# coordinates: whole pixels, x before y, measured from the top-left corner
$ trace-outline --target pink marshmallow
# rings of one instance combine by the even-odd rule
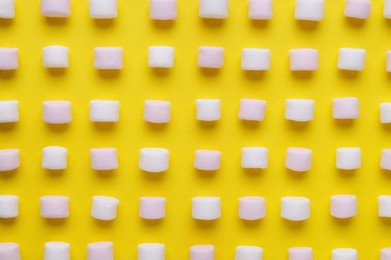
[[[308,247],[295,247],[293,248],[289,248],[288,251],[289,256],[289,260],[312,260],[313,258],[312,248]]]
[[[43,121],[50,124],[63,124],[70,123],[72,120],[71,107],[71,103],[68,101],[47,101],[43,102]]]
[[[192,246],[190,249],[190,260],[214,260],[214,253],[215,249],[213,245],[195,245],[197,246]]]
[[[310,149],[304,148],[299,148],[293,147],[287,149],[285,165],[286,167],[287,168],[293,171],[301,172],[308,171],[311,167],[312,156],[312,152]]]
[[[166,199],[163,197],[141,197],[140,200],[140,207],[139,216],[144,219],[152,220],[161,219],[165,217],[165,215]]]
[[[118,70],[123,69],[123,49],[119,47],[96,47],[94,50],[94,67],[99,70]]]
[[[391,170],[391,149],[383,149],[382,152],[381,157],[381,161],[380,165],[381,169],[387,170]]]
[[[46,17],[69,17],[71,13],[70,6],[70,0],[41,0],[41,14]]]
[[[198,58],[198,66],[204,68],[221,68],[223,67],[224,57],[224,48],[220,47],[219,47],[200,46],[202,47],[199,47]]]
[[[290,59],[290,70],[293,71],[313,71],[318,69],[318,50],[306,48],[301,48],[303,49],[293,49],[289,51]]]
[[[264,218],[266,214],[265,203],[265,199],[262,197],[250,196],[246,196],[248,197],[243,197],[239,198],[239,216],[241,219],[248,220],[258,220]]]
[[[3,260],[19,260],[21,259],[20,254],[20,249],[18,244],[17,243],[7,242],[0,242],[0,259]]]
[[[175,20],[177,17],[177,0],[150,0],[150,18],[156,20]]]
[[[345,8],[344,11],[344,15],[347,17],[355,18],[360,19],[365,19],[369,18],[371,10],[371,2],[368,0],[346,0]]]
[[[359,117],[359,102],[357,98],[351,97],[347,97],[345,98],[334,98],[332,101],[332,110],[333,118],[336,119],[355,119]]]
[[[220,168],[221,154],[219,151],[209,150],[197,150],[195,154],[194,167],[199,170],[208,171],[212,171],[217,170]]]
[[[66,196],[42,196],[40,199],[40,213],[43,218],[51,218],[55,219],[62,218],[68,218],[69,216],[69,198]]]
[[[14,70],[18,68],[18,49],[16,48],[0,48],[0,70]]]
[[[357,201],[356,196],[352,195],[334,195],[336,196],[331,196],[330,201],[330,211],[332,216],[338,218],[348,218],[353,217],[356,215],[357,211]]]
[[[250,19],[259,20],[270,20],[272,17],[273,13],[272,8],[272,4],[273,6],[272,0],[249,0],[248,5],[249,3],[248,12],[248,16]]]
[[[382,248],[380,251],[380,260],[391,260],[391,248]]]
[[[111,242],[94,242],[96,243],[91,243],[87,245],[87,249],[88,253],[87,260],[114,260],[113,243]]]
[[[146,100],[144,103],[144,120],[148,122],[155,123],[168,123],[170,120],[170,102],[166,101],[152,100]]]
[[[20,167],[20,153],[18,149],[4,149],[0,150],[0,171],[9,171],[14,170]]]
[[[266,106],[266,101],[262,100],[253,99],[249,99],[245,98],[240,100],[240,102],[239,119],[246,120],[259,121],[263,121],[264,119],[265,112]]]
[[[387,72],[391,72],[391,50],[389,51],[387,51],[386,54],[386,70]]]
[[[113,170],[118,168],[117,150],[114,148],[94,148],[90,150],[91,162],[91,168],[95,170]]]

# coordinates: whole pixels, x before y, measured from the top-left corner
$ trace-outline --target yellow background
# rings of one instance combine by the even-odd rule
[[[16,18],[11,21],[0,20],[0,47],[19,47],[20,68],[14,73],[0,72],[0,99],[14,99],[20,102],[20,122],[12,125],[0,125],[0,148],[20,148],[22,166],[16,172],[0,174],[0,193],[20,195],[20,216],[14,220],[0,220],[0,240],[19,242],[23,259],[43,259],[43,242],[56,240],[70,242],[72,259],[85,259],[87,243],[98,241],[114,241],[116,259],[136,259],[136,244],[144,242],[158,242],[166,244],[166,259],[189,259],[189,246],[199,244],[215,244],[217,259],[233,259],[236,245],[257,245],[263,247],[265,259],[287,259],[287,248],[295,246],[309,246],[314,248],[314,259],[330,259],[332,248],[349,247],[358,248],[360,259],[379,259],[379,248],[391,246],[391,222],[377,217],[377,195],[390,193],[391,174],[379,169],[380,150],[390,145],[391,129],[379,123],[379,103],[390,100],[391,76],[385,72],[385,51],[391,48],[391,23],[382,17],[383,2],[374,0],[371,17],[362,24],[346,19],[343,15],[344,0],[326,0],[324,20],[316,25],[298,22],[294,18],[294,0],[274,0],[274,18],[268,22],[253,22],[247,18],[247,0],[230,0],[229,18],[221,22],[203,21],[198,15],[198,0],[179,1],[177,20],[171,24],[156,23],[149,19],[149,1],[119,1],[119,17],[111,22],[97,22],[88,16],[88,1],[72,1],[72,16],[64,21],[50,20],[40,16],[39,0],[18,0],[16,4]],[[124,69],[116,75],[98,72],[93,67],[93,48],[97,46],[120,46],[124,48]],[[143,147],[164,147],[170,150],[170,169],[162,175],[146,174],[138,169],[139,149]],[[279,216],[280,198],[286,195],[311,197],[311,218],[300,224],[289,223]],[[191,219],[191,197],[213,195],[222,197],[222,217],[208,225]],[[52,127],[42,122],[42,100],[71,100],[73,108],[73,122],[65,127]],[[320,50],[319,70],[309,75],[295,74],[289,71],[288,49],[308,47]],[[241,49],[246,47],[270,48],[272,52],[271,70],[261,74],[245,73],[240,68]],[[112,99],[120,101],[120,122],[111,126],[95,124],[89,121],[89,101],[93,99]],[[63,221],[49,221],[39,216],[39,199],[41,195],[70,195],[70,218]],[[290,123],[284,119],[285,98],[309,98],[315,100],[315,120],[303,126]],[[172,105],[172,121],[165,127],[153,127],[142,120],[144,99],[170,100]],[[238,197],[247,195],[265,196],[267,203],[267,217],[252,224],[238,219]],[[116,147],[119,154],[119,169],[106,175],[90,169],[89,149],[93,147]],[[338,221],[329,215],[329,196],[335,194],[356,194],[358,198],[358,216],[348,221]],[[120,201],[117,220],[107,223],[96,222],[90,215],[91,198],[94,194],[118,197]],[[355,95],[360,101],[360,118],[351,123],[339,123],[331,118],[331,98]],[[291,146],[307,147],[313,150],[313,166],[309,172],[297,175],[284,169],[285,149]],[[243,146],[264,146],[269,148],[269,168],[259,173],[250,173],[240,167],[240,152]],[[367,52],[365,70],[357,74],[343,73],[336,68],[339,47],[365,48]],[[167,197],[167,217],[161,221],[153,222],[142,221],[138,216],[138,197],[147,195]],[[48,145],[59,145],[69,148],[69,165],[67,170],[57,174],[41,169],[41,149]],[[215,75],[197,68],[197,50],[200,45],[221,46],[225,48],[225,66]],[[42,66],[42,47],[54,44],[70,46],[70,67],[63,72],[49,71]],[[263,99],[267,101],[266,120],[258,125],[242,123],[237,117],[240,97]],[[167,72],[155,71],[147,67],[147,47],[152,45],[167,45],[175,47],[175,66]],[[339,172],[335,167],[335,148],[343,146],[360,146],[363,153],[362,168],[350,174]],[[195,121],[195,102],[196,98],[220,98],[222,103],[222,119],[212,126],[206,126]],[[210,176],[193,169],[194,150],[203,148],[220,150],[222,154],[222,168]]]

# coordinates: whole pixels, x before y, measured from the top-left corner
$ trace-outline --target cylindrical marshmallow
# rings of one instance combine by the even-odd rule
[[[19,245],[17,243],[9,242],[0,242],[0,259],[9,260],[21,260],[20,251]]]
[[[339,248],[332,250],[332,260],[357,260],[358,258],[358,253],[356,249],[350,248]]]
[[[68,47],[56,45],[52,45],[54,46],[48,46],[43,48],[43,63],[44,67],[49,68],[66,68],[69,66],[68,53]]]
[[[264,119],[266,107],[266,101],[263,100],[253,99],[244,98],[240,100],[240,104],[239,115],[238,114],[239,119],[243,120],[258,121],[263,121]]]
[[[382,248],[380,251],[380,260],[391,260],[391,248]]]
[[[94,48],[94,67],[99,70],[118,70],[123,69],[123,48],[119,47],[98,47]],[[112,0],[98,0],[101,1],[105,2],[109,2]]]
[[[313,258],[313,252],[312,248],[308,247],[294,247],[288,249],[289,260],[312,260]]]
[[[70,0],[41,0],[41,14],[46,17],[54,17],[59,18],[68,17],[71,15]]]
[[[345,70],[360,71],[364,69],[366,54],[366,53],[365,49],[345,48],[340,48],[339,52],[338,61],[338,66],[337,64],[338,69]]]
[[[220,120],[221,117],[220,112],[220,108],[221,104],[219,99],[197,99],[196,102],[196,119],[200,121],[215,121]]]
[[[361,149],[359,148],[337,148],[336,157],[336,165],[337,169],[348,170],[352,170],[357,169],[361,167]]]
[[[0,18],[5,19],[10,19],[15,17],[15,0],[0,0]]]
[[[293,71],[313,71],[318,69],[318,50],[306,48],[303,48],[299,49],[293,49],[289,51],[290,61],[290,70]],[[315,1],[313,0],[309,0],[310,1]],[[308,0],[304,0],[304,1],[308,1]]]
[[[174,65],[174,49],[173,47],[165,46],[150,46],[148,49],[148,65],[149,67],[162,68],[172,68]]]
[[[391,218],[391,196],[389,195],[380,195],[378,198],[378,216],[381,217]]]
[[[46,169],[55,170],[59,170],[66,169],[67,167],[67,163],[68,149],[63,147],[57,146],[48,146],[44,148],[43,149],[42,164],[42,168]]]
[[[244,48],[242,51],[242,55],[241,66],[242,70],[255,71],[260,71],[269,70],[270,68],[270,61],[271,51],[268,49],[248,48]],[[260,1],[264,1],[266,0],[262,0]]]
[[[18,67],[18,49],[16,48],[0,48],[0,70],[16,70]]]
[[[199,16],[203,18],[209,18],[220,19],[227,18],[228,16],[228,0],[199,0]]]
[[[190,248],[190,260],[214,260],[215,248],[213,245],[195,245]]]
[[[89,10],[90,16],[91,18],[100,19],[112,19],[117,17],[118,13],[117,0],[89,0]]]
[[[168,101],[154,100],[145,100],[144,105],[144,120],[151,123],[168,123],[170,120],[170,102]]]
[[[47,101],[43,102],[43,121],[50,124],[63,124],[70,123],[72,120],[71,106],[71,102],[67,101],[63,101],[58,100],[54,101]]]
[[[371,11],[371,5],[372,5],[370,0],[346,0],[346,2],[344,10],[344,15],[347,17],[355,18],[360,19],[365,19],[369,18]]]
[[[90,103],[90,121],[95,122],[118,122],[119,120],[119,107],[120,105],[118,101],[110,100],[91,100]]]
[[[87,260],[114,260],[114,256],[113,243],[111,242],[94,242],[96,243],[91,243],[87,245]]]
[[[40,199],[40,211],[41,217],[46,218],[51,218],[55,219],[62,218],[68,218],[69,216],[69,198],[66,196],[42,196]]]
[[[391,123],[391,102],[387,102],[380,104],[380,119],[381,123],[386,124],[387,124]]]
[[[194,163],[194,167],[199,170],[208,171],[214,171],[219,169],[220,167],[221,156],[221,152],[213,150],[196,150],[195,155]]]
[[[350,218],[356,216],[357,212],[357,200],[356,196],[352,195],[335,195],[330,197],[330,212],[333,217],[340,218]]]
[[[117,208],[119,204],[119,200],[113,197],[103,196],[93,196],[92,207],[91,212],[91,216],[96,219],[105,221],[114,220],[117,216]]]
[[[70,244],[65,242],[46,242],[44,245],[44,260],[70,260]]]
[[[150,0],[150,18],[154,20],[175,20],[177,17],[177,0]]]
[[[141,197],[140,199],[140,203],[139,216],[144,219],[152,220],[161,219],[165,217],[166,199],[163,197]]]
[[[380,168],[384,170],[391,170],[391,149],[383,149],[381,155],[381,157]]]
[[[336,98],[332,99],[332,117],[335,119],[355,119],[359,117],[359,101],[357,98],[353,97],[347,97],[343,98]]]
[[[95,170],[114,170],[118,168],[118,164],[117,151],[115,148],[94,148],[90,150],[91,162],[91,168]]]
[[[198,66],[204,68],[215,68],[215,69],[224,67],[223,66],[224,60],[224,48],[220,47],[205,46],[201,46],[200,48],[199,46],[198,57]],[[216,0],[205,0],[210,2],[216,1]]]
[[[18,149],[0,149],[0,171],[9,171],[14,170],[20,167],[20,153]]]
[[[268,168],[268,150],[267,148],[259,147],[246,147],[242,148],[242,155],[241,164],[242,168],[264,169]]]
[[[287,149],[286,156],[285,167],[293,171],[302,172],[310,170],[311,166],[312,158],[312,152],[310,149],[304,148],[292,147]]]
[[[14,100],[3,100],[5,101],[0,101],[0,123],[7,123],[18,122],[19,120],[19,105],[18,101]]]
[[[391,19],[391,0],[384,0],[384,5],[383,14],[384,18],[389,19]]]
[[[294,197],[288,196],[286,197],[282,197],[281,202],[281,217],[288,220],[295,221],[302,221],[308,219],[310,216],[310,201],[308,198],[302,197]]]
[[[313,100],[305,99],[286,99],[285,117],[288,121],[289,120],[301,122],[304,122],[313,120],[314,116],[314,102]]]
[[[160,243],[143,243],[138,245],[138,260],[164,260],[165,258],[165,245]]]
[[[221,214],[221,202],[219,197],[212,197],[208,196],[210,197],[196,197],[192,198],[192,216],[194,219],[203,220],[214,220],[220,218]]]
[[[0,195],[0,218],[13,218],[18,217],[19,213],[19,200],[18,196],[12,195]]]
[[[235,260],[262,260],[263,258],[263,249],[259,247],[253,246],[238,246],[236,247]]]
[[[386,70],[387,72],[391,72],[391,50],[390,50],[386,52]],[[390,19],[391,17],[391,0],[385,0],[389,2],[390,8],[389,6],[390,10]]]
[[[169,150],[168,150],[164,148],[141,148],[140,151],[139,168],[144,171],[149,172],[155,172],[155,173],[167,171],[169,167]]]
[[[249,3],[248,10],[248,17],[249,19],[258,20],[268,20],[272,19],[273,13],[273,0],[249,0],[248,5]]]
[[[324,14],[324,0],[296,0],[295,13],[295,18],[298,20],[319,21],[323,20]]]
[[[263,197],[251,196],[245,196],[247,197],[243,197],[239,198],[239,216],[241,219],[248,220],[258,220],[264,218],[266,215],[266,205],[265,200]]]

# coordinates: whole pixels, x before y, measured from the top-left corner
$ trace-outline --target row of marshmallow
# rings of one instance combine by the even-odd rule
[[[281,217],[291,221],[304,221],[310,217],[310,198],[287,196],[281,198]],[[199,220],[215,220],[221,217],[221,201],[219,197],[205,196],[207,197],[196,197],[192,198],[192,218]],[[69,198],[66,196],[44,196],[40,198],[40,213],[41,217],[51,219],[60,219],[69,217]],[[244,220],[253,221],[263,219],[266,215],[266,202],[264,197],[253,196],[239,197],[239,218]],[[95,219],[105,221],[109,221],[114,220],[117,216],[117,208],[120,202],[117,198],[105,196],[93,196],[92,203],[91,216]],[[357,199],[355,195],[347,195],[335,195],[330,197],[330,212],[331,216],[342,219],[351,218],[357,215]],[[163,219],[166,215],[166,199],[163,197],[141,197],[139,207],[139,217],[148,220],[154,220]],[[19,198],[14,195],[0,195],[0,218],[16,218],[19,214]],[[378,217],[391,218],[391,195],[380,195],[378,198]]]
[[[123,69],[123,48],[119,47],[96,47],[94,50],[94,67],[99,70],[119,70]],[[242,51],[241,68],[247,71],[264,71],[270,69],[271,52],[269,49],[251,48],[244,48]],[[313,71],[318,70],[319,56],[318,50],[307,48],[289,50],[290,64],[290,71]],[[366,54],[366,50],[357,48],[340,48],[337,67],[342,70],[360,71],[364,69]],[[148,49],[148,66],[155,68],[172,68],[174,65],[174,48],[169,46],[150,46]],[[69,66],[68,47],[56,45],[43,47],[43,66],[49,68],[66,68]],[[224,48],[213,46],[200,46],[198,52],[198,66],[204,68],[211,68],[215,69],[222,68],[224,63]],[[14,70],[18,68],[18,48],[0,48],[0,70]],[[386,51],[386,70],[391,73],[391,51]]]

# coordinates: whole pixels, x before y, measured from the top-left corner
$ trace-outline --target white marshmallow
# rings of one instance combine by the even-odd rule
[[[378,216],[381,217],[385,217],[390,218],[391,216],[391,196],[389,195],[380,195],[378,198]]]
[[[165,258],[165,246],[164,244],[156,243],[144,243],[138,245],[138,260],[164,260]]]
[[[10,100],[8,101],[0,101],[0,123],[8,123],[15,122],[19,121],[19,106],[18,101]]]
[[[214,220],[220,218],[221,214],[221,205],[220,198],[218,197],[195,197],[193,198],[192,199],[192,216],[194,219],[203,220]]]
[[[293,247],[288,249],[289,260],[312,260],[313,258],[313,251],[311,247]]]
[[[391,149],[389,148],[384,148],[386,149],[382,149],[380,165],[380,168],[384,170],[391,170]]]
[[[15,0],[0,0],[0,18],[4,18],[8,19],[16,17],[15,16]]]
[[[272,19],[273,15],[273,0],[248,0],[248,17],[249,19],[258,20],[268,20]]]
[[[287,99],[286,101],[285,118],[288,120],[303,122],[309,121],[313,120],[314,116],[314,102],[313,100],[305,99]]]
[[[148,48],[148,67],[172,68],[174,64],[174,49],[173,47],[165,46],[152,46]]]
[[[391,123],[391,102],[387,102],[380,104],[380,119],[381,123],[385,124],[386,123]]]
[[[358,258],[358,253],[356,249],[350,248],[339,248],[332,250],[332,260],[357,260]]]
[[[147,172],[156,172],[154,173],[167,171],[169,167],[169,150],[162,148],[142,148],[144,149],[140,149],[140,153],[139,166],[140,169]]]
[[[119,105],[120,105],[118,101],[104,100],[94,100],[90,101],[90,120],[94,122],[118,122],[119,120]]]
[[[242,51],[242,59],[241,64],[242,70],[259,71],[265,70],[269,70],[270,68],[270,61],[271,51],[268,49],[246,48],[245,47]]]
[[[49,68],[66,68],[69,66],[68,55],[68,47],[56,45],[52,45],[54,46],[48,46],[43,48],[43,63],[44,67]]]
[[[42,168],[46,169],[55,170],[59,170],[66,169],[67,167],[67,163],[68,149],[63,147],[57,146],[48,146],[44,148],[43,147]]]
[[[245,147],[243,148],[242,149],[242,157],[241,164],[242,168],[253,168],[266,169],[268,166],[268,150],[267,148],[259,147]]]
[[[46,242],[44,245],[44,260],[70,260],[70,244],[65,242]]]
[[[336,165],[337,169],[350,170],[352,170],[357,169],[361,167],[361,149],[359,148],[337,148],[336,157]]]
[[[263,258],[263,249],[259,247],[253,246],[237,246],[236,249],[235,260],[262,260]]]
[[[19,214],[19,200],[18,196],[10,195],[0,195],[0,218],[14,218],[18,216]]]
[[[228,0],[199,0],[199,16],[203,18],[213,18],[218,19],[227,18],[228,16]]]
[[[391,258],[391,248],[389,247],[387,248],[382,248],[380,251],[380,260],[390,260]]]
[[[220,120],[221,117],[220,112],[220,100],[218,99],[197,99],[196,102],[196,119],[202,121],[215,121]]]
[[[91,212],[91,216],[96,219],[105,221],[114,220],[117,216],[117,208],[119,204],[119,200],[113,197],[103,196],[93,196],[92,208]]]
[[[364,69],[366,54],[366,53],[365,49],[347,48],[340,48],[339,53],[338,62],[338,66],[337,64],[338,69],[345,70],[360,71]]]
[[[90,16],[91,18],[100,19],[109,19],[116,18],[118,14],[117,5],[117,0],[89,0],[89,8]]]
[[[296,0],[295,14],[295,18],[299,20],[319,21],[323,20],[324,14],[324,0]]]
[[[383,14],[384,18],[389,19],[391,19],[391,0],[384,0],[384,5]]]
[[[282,197],[281,202],[281,217],[292,221],[302,221],[308,219],[310,216],[310,201],[308,198],[302,197],[294,197],[289,196],[285,197]]]

